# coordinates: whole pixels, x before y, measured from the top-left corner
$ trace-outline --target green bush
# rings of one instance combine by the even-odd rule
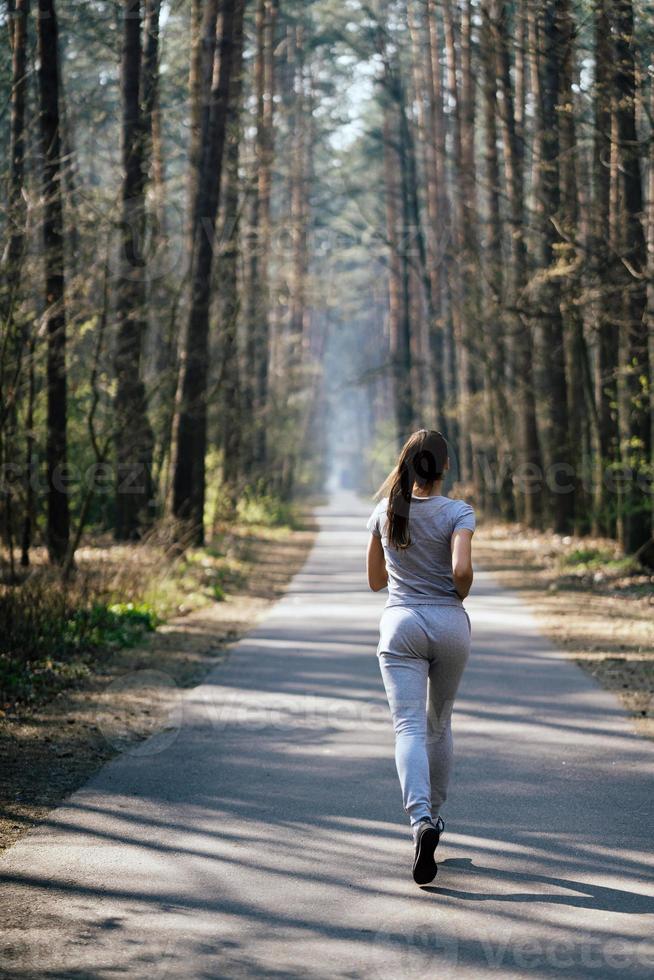
[[[154,630],[160,620],[148,604],[116,603],[106,600],[79,606],[82,597],[67,591],[59,582],[41,582],[5,589],[0,596],[0,704],[33,700],[74,683],[89,674],[89,663],[98,651],[135,645],[146,631]]]
[[[88,609],[77,610],[65,624],[64,633],[65,640],[73,648],[108,646],[121,647],[130,646],[137,642],[143,632],[155,630],[160,620],[157,615],[148,605],[129,602],[107,604],[95,603]]]
[[[574,548],[576,549],[563,557],[563,565],[585,565],[592,561],[607,561],[614,556],[602,551],[598,548]]]
[[[292,503],[284,500],[275,494],[246,489],[237,502],[237,515],[239,520],[245,524],[272,527],[283,526],[296,527],[295,509]]]
[[[562,561],[565,566],[584,565],[597,565],[611,562],[614,558],[614,553],[606,549],[587,547],[589,548],[578,548],[563,557]]]

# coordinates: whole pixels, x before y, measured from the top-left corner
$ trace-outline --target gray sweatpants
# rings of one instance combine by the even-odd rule
[[[431,604],[415,606],[392,606],[384,608],[380,621],[380,634],[377,653],[395,730],[395,760],[402,790],[403,804],[412,826],[427,815],[436,820],[446,798],[453,753],[451,714],[460,680],[470,651],[471,628],[469,617],[463,606]]]

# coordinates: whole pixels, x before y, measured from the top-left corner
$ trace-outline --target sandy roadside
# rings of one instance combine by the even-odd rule
[[[519,526],[487,522],[475,531],[473,552],[476,566],[493,572],[500,582],[515,591],[529,604],[544,634],[608,689],[617,694],[638,733],[654,739],[654,576],[613,574],[610,570],[566,566],[564,559],[580,549],[616,547],[612,541],[557,536],[530,531]]]

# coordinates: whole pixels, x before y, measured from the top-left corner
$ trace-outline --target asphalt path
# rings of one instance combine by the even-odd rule
[[[434,884],[418,889],[411,877],[412,845],[394,764],[392,728],[375,653],[378,621],[387,593],[370,593],[364,577],[365,523],[374,503],[343,491],[316,512],[321,528],[308,559],[284,596],[198,687],[173,695],[166,725],[147,740],[128,747],[0,858],[0,976],[15,978],[389,978],[651,978],[654,973],[653,743],[636,735],[618,702],[542,637],[525,603],[479,570],[467,606],[472,622],[473,647],[453,716],[456,758]]]

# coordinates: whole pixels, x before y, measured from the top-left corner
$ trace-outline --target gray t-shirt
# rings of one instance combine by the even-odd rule
[[[454,531],[465,527],[474,532],[476,524],[474,510],[467,502],[442,496],[422,497],[412,496],[409,517],[409,530],[412,543],[407,549],[389,548],[386,512],[388,504],[387,496],[379,501],[369,518],[366,526],[371,533],[382,539],[388,576],[388,598],[385,606],[435,604],[461,605],[462,601],[456,592],[452,572],[451,538]]]

